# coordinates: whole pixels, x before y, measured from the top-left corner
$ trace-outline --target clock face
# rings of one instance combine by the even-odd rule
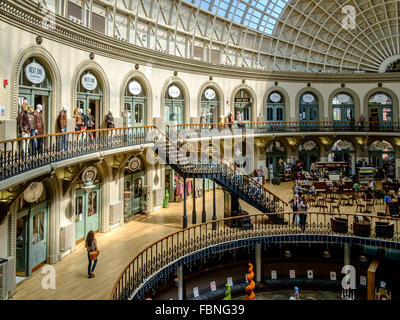
[[[29,203],[32,203],[38,201],[41,196],[44,190],[44,187],[42,182],[32,182],[25,191],[23,195],[24,200]]]

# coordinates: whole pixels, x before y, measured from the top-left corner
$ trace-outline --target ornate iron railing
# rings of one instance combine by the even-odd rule
[[[180,132],[184,131],[188,139],[191,135],[194,137],[198,137],[215,136],[216,134],[227,135],[231,135],[234,130],[239,130],[236,134],[241,134],[241,130],[254,130],[255,134],[281,133],[316,132],[320,133],[323,132],[348,132],[371,133],[375,132],[400,133],[400,123],[396,122],[367,122],[345,121],[333,121],[329,122],[325,121],[321,122],[317,121],[277,122],[270,121],[270,122],[218,123],[186,124],[177,124],[173,125],[176,131]]]
[[[165,237],[150,245],[138,254],[124,269],[114,285],[110,299],[115,300],[125,300],[132,299],[143,287],[147,290],[156,290],[160,272],[167,267],[169,271],[162,274],[164,278],[168,277],[173,268],[177,268],[180,260],[183,265],[185,257],[190,257],[191,262],[205,256],[200,253],[207,249],[211,255],[219,251],[235,249],[234,243],[239,242],[241,246],[249,245],[252,239],[263,243],[263,240],[269,239],[276,243],[316,242],[329,243],[348,243],[400,250],[399,219],[365,214],[343,214],[307,212],[305,216],[297,213],[288,212],[279,214],[259,214],[241,217],[228,218],[196,225],[182,230]],[[275,215],[280,215],[284,221],[281,225],[271,224],[271,218]],[[247,219],[253,224],[251,228],[243,229],[243,219]],[[217,228],[212,227],[216,222]],[[143,297],[143,292],[138,296]]]
[[[149,143],[153,143],[151,132],[157,130],[154,126],[145,126],[141,127],[135,127],[108,129],[102,129],[70,132],[53,134],[31,137],[0,141],[0,180],[2,180],[27,171],[41,167],[48,164],[92,153],[125,147]]]

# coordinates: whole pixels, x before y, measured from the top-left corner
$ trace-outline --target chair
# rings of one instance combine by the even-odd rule
[[[336,209],[338,213],[340,213],[340,209],[342,201],[342,200],[340,197],[337,203],[332,203],[331,206],[331,212],[334,212]]]
[[[360,217],[356,216],[353,226],[353,231],[354,235],[361,237],[370,237],[371,231],[371,226],[370,219],[365,217]]]
[[[377,238],[379,238],[392,239],[394,235],[394,222],[376,222],[375,227],[375,233]]]
[[[348,232],[348,220],[347,218],[331,217],[331,227],[333,232],[338,233],[342,233],[344,234]]]
[[[355,201],[356,203],[356,212],[358,212],[363,213],[365,210],[365,204],[362,204],[360,199],[358,198],[357,197]],[[358,211],[359,209],[360,207],[360,211]]]
[[[371,212],[375,211],[375,196],[374,198],[370,200],[366,200],[365,203],[365,212],[369,213],[373,213]]]

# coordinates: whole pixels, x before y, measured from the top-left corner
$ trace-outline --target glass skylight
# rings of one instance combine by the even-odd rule
[[[286,5],[289,0],[184,0],[212,13],[242,25],[268,34],[272,34],[275,28],[277,19],[279,18]]]

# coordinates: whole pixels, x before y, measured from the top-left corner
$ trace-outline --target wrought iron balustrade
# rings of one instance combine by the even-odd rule
[[[150,245],[138,254],[124,269],[114,285],[110,299],[115,300],[123,300],[143,298],[146,291],[156,290],[159,284],[168,279],[169,273],[184,263],[191,263],[222,251],[234,250],[240,247],[254,245],[254,243],[305,243],[309,242],[330,243],[348,243],[400,250],[400,236],[399,231],[400,219],[364,214],[343,214],[307,212],[304,227],[298,224],[299,213],[289,213],[259,214],[242,217],[228,218],[196,225],[165,237]],[[244,217],[251,220],[253,228],[244,230],[240,228],[240,222]],[[278,215],[283,218],[282,224],[270,224],[272,217]],[[217,223],[217,229],[213,229],[213,223]]]
[[[54,162],[60,161],[97,152],[131,146],[149,143],[153,143],[151,132],[157,129],[153,126],[88,130],[54,134],[0,141],[0,180],[8,178],[24,172],[44,166]]]

